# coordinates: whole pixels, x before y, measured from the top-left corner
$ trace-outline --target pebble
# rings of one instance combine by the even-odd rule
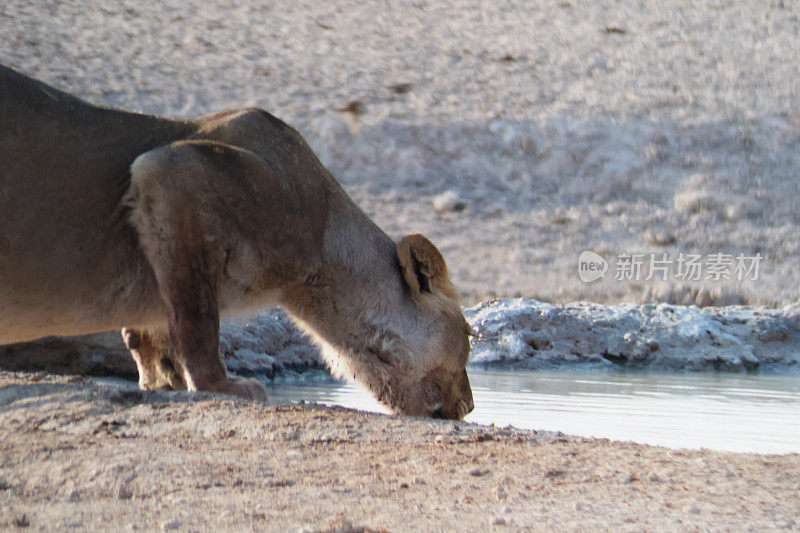
[[[460,198],[457,193],[451,190],[448,190],[434,198],[432,203],[435,210],[440,213],[463,211],[467,205]]]
[[[701,510],[696,504],[692,504],[687,508],[687,512],[690,513],[694,514],[698,514],[702,511]]]
[[[24,513],[20,515],[13,518],[11,522],[12,525],[17,528],[26,528],[30,526],[30,520],[27,515],[28,514],[24,514]]]
[[[161,527],[162,531],[166,531],[175,530],[179,528],[181,524],[179,520],[177,519],[171,519],[162,523]]]
[[[117,499],[122,500],[126,500],[132,498],[132,492],[129,488],[126,483],[120,483],[117,489],[116,494]]]
[[[501,517],[497,517],[493,522],[493,525],[506,525],[506,521],[505,518]]]

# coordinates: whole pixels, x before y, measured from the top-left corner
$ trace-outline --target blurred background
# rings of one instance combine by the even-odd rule
[[[782,306],[800,299],[800,69],[800,10],[796,2],[706,1],[417,1],[365,2],[169,0],[67,2],[52,0],[4,0],[0,5],[0,59],[2,63],[96,103],[185,119],[227,108],[260,106],[295,126],[363,209],[394,238],[421,230],[441,248],[466,305],[494,297],[526,296],[557,303],[585,300],[601,302],[663,302],[701,305],[756,304]],[[697,254],[706,267],[714,253],[726,258],[762,256],[757,275],[727,279],[683,279],[674,272],[679,254]],[[578,277],[578,256],[589,249],[608,261],[608,273],[587,284]],[[637,254],[645,261],[640,275],[624,280],[615,279],[620,257]],[[670,271],[647,279],[649,254],[670,261]]]

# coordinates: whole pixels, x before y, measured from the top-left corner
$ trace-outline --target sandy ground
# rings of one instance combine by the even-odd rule
[[[797,2],[709,1],[513,1],[509,2],[397,0],[388,3],[291,1],[276,2],[204,0],[59,2],[54,0],[5,0],[0,6],[0,61],[95,102],[178,117],[192,117],[224,108],[258,105],[295,124],[353,196],[393,237],[420,229],[440,245],[467,305],[494,296],[524,296],[560,303],[583,299],[607,303],[626,301],[716,305],[743,304],[785,305],[800,297],[800,202],[796,181],[800,171],[800,76],[796,67],[800,14]],[[710,263],[712,254],[764,256],[758,279],[708,279],[705,269],[697,281],[676,275],[679,254],[695,254]],[[666,254],[674,270],[647,280],[648,261],[638,279],[616,280],[616,267],[621,254]],[[593,249],[611,264],[604,281],[581,283],[575,270],[580,252]],[[434,202],[449,191],[456,200]]]
[[[770,456],[666,449],[635,444],[457,423],[391,417],[320,406],[273,406],[212,396],[114,389],[75,377],[60,378],[0,372],[0,526],[53,530],[261,530],[278,531],[585,530],[604,528],[624,531],[687,530],[800,529],[800,455]]]

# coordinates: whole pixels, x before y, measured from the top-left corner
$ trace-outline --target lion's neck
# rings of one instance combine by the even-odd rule
[[[409,330],[418,331],[412,312],[413,303],[408,300],[397,263],[395,243],[356,207],[329,219],[324,240],[322,265],[313,279],[286,293],[283,304],[320,346],[324,357],[334,373],[347,379],[359,381],[379,396],[391,377],[388,373],[389,363],[408,358],[424,339],[415,339]]]

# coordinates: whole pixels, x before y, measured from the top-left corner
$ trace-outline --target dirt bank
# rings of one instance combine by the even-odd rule
[[[317,406],[272,406],[200,394],[125,391],[78,378],[0,372],[0,524],[40,529],[239,530],[310,531],[531,529],[535,530],[609,528],[628,530],[783,528],[799,529],[800,457],[675,450],[606,440],[571,438],[538,432],[384,416]]]

